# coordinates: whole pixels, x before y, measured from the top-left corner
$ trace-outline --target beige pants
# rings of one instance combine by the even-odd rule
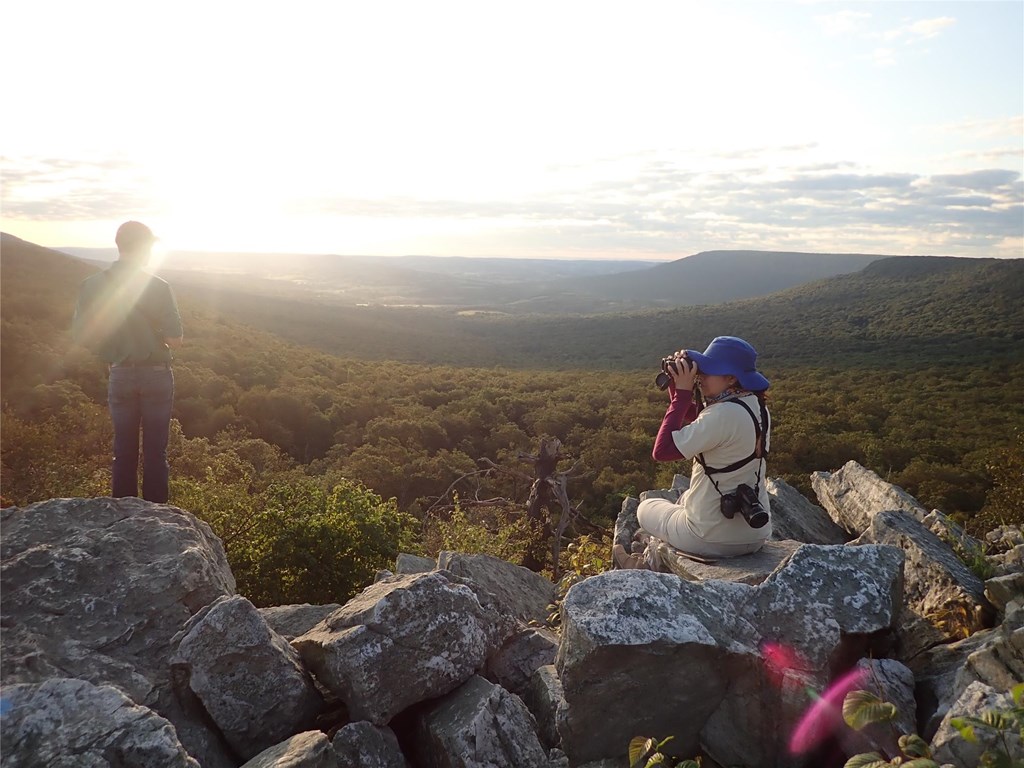
[[[701,556],[726,558],[753,553],[761,549],[764,543],[764,539],[746,543],[708,542],[694,534],[687,523],[684,508],[665,499],[652,498],[640,502],[637,513],[640,526],[651,535],[666,542],[679,550]]]

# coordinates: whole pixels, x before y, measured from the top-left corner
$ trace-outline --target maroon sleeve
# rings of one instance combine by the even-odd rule
[[[653,447],[652,456],[656,461],[674,461],[686,458],[678,451],[671,434],[696,419],[696,405],[693,401],[692,392],[673,390],[671,400],[662,422]]]

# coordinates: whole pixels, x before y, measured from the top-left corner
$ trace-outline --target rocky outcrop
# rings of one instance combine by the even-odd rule
[[[7,685],[3,690],[3,766],[99,766],[114,765],[126,768],[200,768],[199,763],[189,756],[179,741],[172,725],[147,707],[136,704],[118,689],[107,685],[96,686],[81,679],[53,678],[40,683]]]
[[[255,607],[242,596],[221,597],[191,618],[175,639],[178,648],[170,660],[176,684],[198,699],[236,754],[245,760],[312,726],[324,703],[295,650],[279,635],[270,628]]]
[[[890,547],[853,548],[805,545],[784,566],[758,587],[717,581],[690,584],[671,575],[640,570],[611,572],[583,581],[569,590],[562,607],[563,632],[557,664],[568,708],[561,733],[564,750],[574,764],[615,756],[638,733],[673,735],[672,749],[682,754],[694,754],[701,746],[717,763],[768,766],[784,764],[786,749],[779,736],[794,729],[799,712],[767,672],[765,646],[794,649],[780,674],[825,687],[830,662],[845,655],[865,655],[871,646],[884,647],[898,615],[902,585],[902,553]],[[627,722],[607,718],[611,710],[635,713]],[[813,606],[828,607],[819,615]]]
[[[786,539],[765,546],[776,562],[755,568],[743,558],[688,564],[686,577],[641,570],[612,571],[577,583],[563,601],[561,637],[521,619],[545,614],[554,587],[533,574],[492,558],[447,554],[443,571],[432,561],[397,563],[396,570],[431,567],[417,574],[387,575],[343,606],[287,606],[259,609],[237,596],[218,541],[189,513],[136,500],[57,500],[21,510],[3,510],[3,579],[0,725],[6,765],[163,765],[211,768],[265,767],[540,766],[544,768],[622,768],[630,738],[675,736],[668,749],[681,756],[703,755],[706,765],[780,766],[826,765],[814,749],[863,750],[864,739],[891,748],[891,728],[853,735],[837,715],[847,686],[868,687],[898,706],[900,730],[912,730],[915,709],[920,732],[957,768],[973,760],[947,727],[955,714],[981,713],[1024,676],[1024,569],[1013,569],[1015,548],[1024,548],[1018,529],[1008,528],[986,543],[989,571],[998,554],[998,574],[983,584],[953,558],[948,542],[969,541],[943,514],[933,511],[921,526],[915,514],[873,507],[858,542],[823,546]],[[950,629],[934,614],[964,601],[983,606],[982,587],[1002,624],[957,641],[957,630],[936,636],[903,666],[893,657],[929,631]],[[808,509],[778,484],[772,508],[781,524],[788,504],[807,539],[814,537]],[[841,497],[900,496],[879,490],[879,479],[844,471],[875,489],[849,488]],[[617,536],[633,538],[636,498],[624,503]],[[677,495],[685,483],[678,481],[661,494]],[[907,623],[907,610],[932,628]]]
[[[823,507],[837,524],[852,536],[858,536],[870,526],[871,518],[881,511],[900,511],[919,521],[925,518],[929,512],[920,503],[904,490],[883,480],[875,473],[854,461],[849,461],[837,472],[816,472],[811,476],[813,489]]]
[[[949,546],[920,522],[901,512],[882,511],[872,517],[868,528],[854,543],[887,544],[902,549],[906,555],[904,605],[900,620],[900,657],[906,660],[934,644],[951,642],[975,631],[992,625],[994,612],[984,596],[984,583],[964,565]]]
[[[410,705],[448,693],[472,676],[514,631],[514,619],[492,607],[485,607],[467,583],[445,570],[431,573],[393,576],[366,589],[310,631],[291,642],[321,683],[347,704],[351,717],[382,725]]]
[[[221,544],[207,525],[186,511],[133,498],[57,499],[20,508],[12,507],[0,511],[3,538],[0,547],[0,579],[3,595],[0,620],[4,628],[0,672],[4,684],[42,682],[55,677],[75,677],[98,686],[114,685],[138,704],[149,707],[172,722],[184,746],[207,768],[233,765],[235,761],[201,720],[181,707],[171,691],[170,670],[171,640],[191,616],[219,597],[235,593],[235,584]]]

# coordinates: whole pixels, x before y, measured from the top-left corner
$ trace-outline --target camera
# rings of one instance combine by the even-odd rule
[[[738,510],[751,528],[760,528],[767,524],[770,516],[761,504],[757,493],[748,484],[740,484],[733,493],[721,495],[720,506],[722,514],[729,519],[733,519]]]
[[[655,383],[658,389],[665,390],[668,386],[671,380],[671,374],[679,372],[678,359],[674,356],[669,356],[661,359],[661,372],[656,376]],[[689,359],[684,353],[683,359]]]

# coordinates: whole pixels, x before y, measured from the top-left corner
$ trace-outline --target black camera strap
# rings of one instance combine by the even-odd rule
[[[762,460],[767,458],[768,454],[766,435],[770,434],[771,425],[770,418],[763,397],[758,397],[762,417],[760,423],[750,407],[740,399],[733,399],[723,400],[722,403],[732,402],[742,406],[751,418],[755,429],[755,444],[753,453],[746,458],[721,468],[709,467],[706,462],[702,453],[697,454],[695,458],[708,476],[720,496],[724,496],[712,475],[736,471],[757,458],[758,464],[754,489],[755,493],[759,492],[759,488]],[[763,421],[765,427],[763,431],[761,424]]]

